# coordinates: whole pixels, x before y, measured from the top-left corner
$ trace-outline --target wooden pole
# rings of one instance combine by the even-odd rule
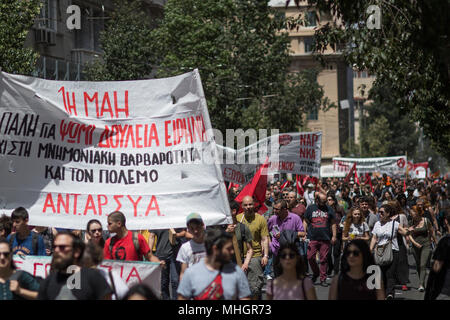
[[[239,267],[243,266],[242,265],[241,255],[236,235],[234,233],[232,240],[233,245],[235,253],[236,261]]]

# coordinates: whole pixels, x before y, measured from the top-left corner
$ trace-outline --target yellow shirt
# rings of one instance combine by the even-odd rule
[[[269,235],[267,223],[264,217],[256,213],[255,212],[254,218],[248,221],[243,213],[236,216],[238,222],[245,224],[249,228],[252,235],[253,257],[258,257],[262,256],[262,250],[261,241],[263,237],[268,237]],[[247,252],[246,244],[244,242],[244,252]]]

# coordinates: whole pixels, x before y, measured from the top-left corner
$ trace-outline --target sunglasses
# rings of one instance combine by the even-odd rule
[[[0,258],[2,255],[6,258],[8,258],[10,256],[11,252],[0,252]]]
[[[90,233],[95,234],[93,233],[100,232],[101,233],[102,232],[102,228],[97,228],[99,229],[92,229],[91,228]]]
[[[280,258],[283,259],[287,259],[288,256],[289,258],[290,259],[294,259],[296,255],[294,254],[296,253],[292,253],[293,252],[289,253],[284,253],[280,254]]]
[[[356,250],[348,250],[346,254],[348,256],[353,255],[355,257],[359,257],[360,253],[360,251]]]
[[[73,246],[67,245],[53,245],[53,250],[56,250],[57,249],[62,252],[65,252],[67,248],[71,248]]]

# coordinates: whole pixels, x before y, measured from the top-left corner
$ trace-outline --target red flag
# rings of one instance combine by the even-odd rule
[[[350,171],[347,175],[344,180],[344,182],[349,182],[349,181],[351,177],[354,173],[355,171],[356,173],[356,162],[355,162],[352,167]]]
[[[357,172],[356,167],[355,168],[355,181],[359,186],[360,184],[360,183]]]
[[[406,184],[406,178],[404,181],[403,191],[406,192],[407,187]]]
[[[301,196],[303,197],[304,193],[304,190],[301,184],[301,176],[296,175],[296,183],[297,193]]]
[[[306,184],[309,179],[309,176],[304,175],[306,176],[303,178],[302,185],[303,186]]]
[[[369,173],[366,173],[366,179],[365,183],[367,184],[368,182],[371,188],[371,191],[374,192],[374,189],[372,183],[371,178]]]
[[[281,190],[282,190],[286,187],[290,185],[290,181],[288,180],[281,186]]]
[[[255,198],[259,202],[255,204],[255,208],[259,208],[258,213],[261,214],[267,211],[268,209],[265,204],[265,196],[267,188],[267,170],[269,163],[267,158],[265,163],[260,167],[258,171],[249,183],[246,185],[235,199],[236,202],[242,203],[243,198],[246,196],[251,196]]]

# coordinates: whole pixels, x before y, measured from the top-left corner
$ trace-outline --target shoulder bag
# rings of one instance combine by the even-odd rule
[[[391,236],[389,240],[386,244],[382,245],[378,245],[375,247],[374,254],[374,259],[376,264],[380,266],[385,266],[390,265],[393,261],[393,255],[392,242],[395,223],[395,221],[392,221],[392,229]]]

